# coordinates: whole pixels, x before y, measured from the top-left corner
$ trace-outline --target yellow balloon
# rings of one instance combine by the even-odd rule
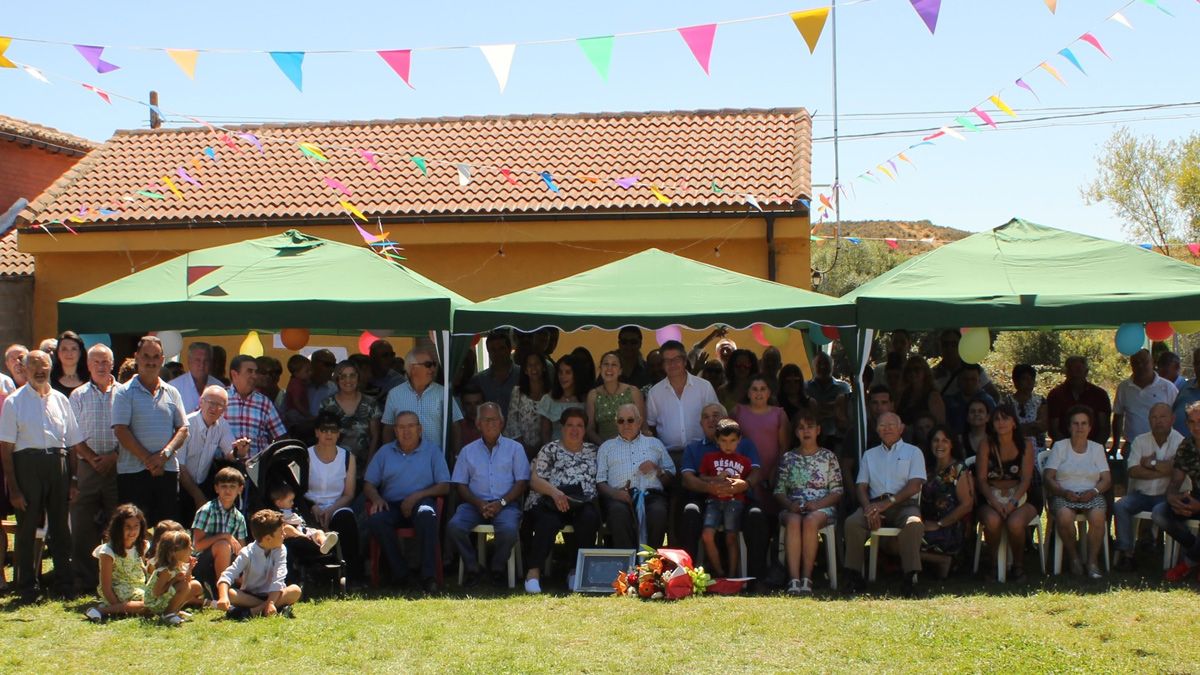
[[[764,337],[772,346],[779,347],[786,345],[789,340],[792,332],[786,328],[778,328],[764,324],[762,332]]]
[[[959,355],[964,362],[974,364],[981,362],[988,354],[990,350],[990,331],[984,328],[972,330],[963,334],[959,344]]]
[[[249,331],[239,348],[239,354],[252,356],[256,358],[264,355],[264,348],[256,331]]]
[[[1189,334],[1200,333],[1200,321],[1173,321],[1169,323],[1175,331],[1180,334]]]

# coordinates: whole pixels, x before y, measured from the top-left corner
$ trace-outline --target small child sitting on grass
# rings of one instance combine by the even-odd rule
[[[108,615],[141,615],[147,613],[144,595],[146,574],[142,558],[147,546],[147,525],[143,514],[134,504],[122,504],[115,509],[108,526],[106,541],[97,547],[92,554],[99,562],[99,583],[97,591],[102,601],[100,605],[87,609],[86,616],[90,621],[99,622]]]
[[[150,613],[160,614],[163,622],[175,627],[191,617],[181,608],[190,603],[200,603],[202,596],[201,584],[192,578],[193,560],[191,556],[192,544],[190,535],[183,531],[166,531],[159,540],[155,556],[155,572],[147,584],[145,595],[145,606]]]
[[[263,509],[253,514],[250,521],[250,530],[255,542],[244,547],[230,566],[221,573],[217,588],[217,608],[227,611],[227,618],[241,620],[256,616],[272,616],[279,613],[290,618],[293,606],[302,597],[299,585],[286,585],[286,552],[283,546],[283,516],[278,511]]]
[[[710,497],[706,502],[703,521],[702,539],[705,547],[706,564],[713,572],[715,577],[727,577],[716,541],[716,529],[723,525],[730,571],[739,568],[739,535],[741,528],[745,497],[744,492],[724,497]],[[745,480],[752,470],[751,459],[737,452],[741,436],[740,426],[735,420],[725,419],[718,423],[715,433],[718,451],[708,452],[701,459],[699,477],[706,482],[724,482],[731,479]]]

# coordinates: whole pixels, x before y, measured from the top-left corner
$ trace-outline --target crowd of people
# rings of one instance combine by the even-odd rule
[[[461,564],[463,586],[505,583],[514,547],[524,552],[524,590],[539,593],[564,526],[569,586],[577,547],[671,546],[686,549],[716,576],[751,576],[761,590],[776,584],[795,596],[813,593],[822,535],[839,550],[841,587],[850,592],[864,589],[864,549],[880,528],[890,528],[906,594],[917,594],[923,572],[945,577],[961,566],[977,522],[993,559],[1009,561],[1008,580],[1023,581],[1029,525],[1045,516],[1072,573],[1102,579],[1101,557],[1114,520],[1117,571],[1135,570],[1136,515],[1145,513],[1182,551],[1166,579],[1181,581],[1200,567],[1200,381],[1183,379],[1177,355],[1139,351],[1114,396],[1089,381],[1087,360],[1068,357],[1062,381],[1044,396],[1036,391],[1036,369],[1017,364],[1004,395],[986,371],[959,358],[957,329],[939,333],[940,356],[932,367],[902,329],[890,333],[886,354],[865,371],[866,415],[859,423],[850,383],[837,377],[831,355],[818,351],[805,371],[769,346],[760,354],[736,346],[719,327],[690,349],[674,339],[643,355],[642,330],[631,326],[618,331],[616,348],[596,358],[584,347],[555,358],[557,330],[486,335],[487,368],[475,373],[473,356],[444,376],[434,347],[419,343],[400,361],[387,339],[342,362],[326,349],[289,358],[287,387],[280,387],[284,364],[271,357],[234,356],[226,372],[223,353],[202,341],[188,345],[179,363],[165,364],[160,340],[143,336],[130,363],[115,367],[110,347],[85,344],[70,330],[32,350],[9,346],[0,380],[0,449],[7,506],[16,514],[14,584],[21,595],[99,593],[89,619],[122,614],[156,615],[173,624],[187,620],[187,607],[215,606],[235,617],[288,613],[301,594],[302,561],[337,551],[355,583],[375,572],[389,584],[438,592],[444,566]],[[246,485],[247,464],[284,437],[308,446],[301,484]],[[54,588],[43,588],[36,535],[42,525],[53,562]],[[478,525],[492,526],[487,552],[476,551]],[[1086,547],[1076,546],[1076,520],[1088,522]],[[869,438],[860,456],[857,423]]]

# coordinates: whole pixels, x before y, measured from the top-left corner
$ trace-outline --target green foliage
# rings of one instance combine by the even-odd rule
[[[1002,391],[1011,391],[1012,385],[1009,376],[1014,365],[1022,363],[1033,365],[1038,372],[1036,391],[1044,394],[1063,380],[1062,369],[1068,357],[1074,355],[1084,356],[1088,359],[1091,382],[1111,391],[1128,375],[1127,360],[1115,350],[1112,330],[1071,330],[1067,331],[1003,331],[994,339],[992,351],[982,364]]]
[[[859,244],[852,244],[842,239],[835,248],[834,241],[813,245],[812,267],[825,273],[821,284],[816,290],[821,293],[835,297],[839,297],[891,269],[912,256],[892,251],[881,242],[864,241]]]

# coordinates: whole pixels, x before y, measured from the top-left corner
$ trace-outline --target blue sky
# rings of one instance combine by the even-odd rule
[[[718,27],[709,76],[705,76],[677,33],[617,38],[609,81],[604,84],[575,45],[518,46],[507,89],[502,95],[482,55],[474,49],[414,53],[411,90],[374,53],[308,56],[304,67],[305,92],[297,92],[265,54],[202,54],[193,83],[162,53],[110,48],[103,57],[123,68],[98,76],[71,47],[14,42],[7,56],[43,68],[55,84],[48,86],[13,70],[0,70],[0,113],[49,125],[101,141],[116,129],[146,126],[146,109],[118,100],[111,106],[56,73],[136,97],[157,88],[164,108],[221,121],[360,119],[525,113],[803,106],[815,113],[815,138],[831,135],[831,44],[829,26],[813,56],[787,17]],[[941,125],[997,91],[1024,116],[1023,108],[1164,103],[1198,99],[1193,38],[1200,20],[1200,5],[1191,0],[1159,0],[1175,19],[1139,1],[1124,11],[1135,31],[1102,19],[1125,4],[1124,0],[1060,0],[1055,15],[1039,0],[945,0],[936,36],[930,35],[906,0],[867,0],[838,10],[839,96],[843,134]],[[498,3],[314,2],[255,3],[208,0],[201,3],[167,3],[148,9],[129,3],[21,3],[5,12],[0,35],[103,45],[264,49],[269,50],[386,49],[531,41],[677,27],[810,8],[822,0],[715,2]],[[1125,238],[1107,206],[1085,206],[1079,190],[1094,174],[1094,156],[1115,125],[1102,117],[1085,125],[1056,124],[1037,129],[989,131],[911,151],[917,170],[901,164],[902,180],[875,185],[859,182],[843,207],[843,218],[931,219],[937,224],[972,230],[992,228],[1013,216],[1111,238]],[[1011,81],[1090,29],[1114,58],[1109,61],[1086,45],[1077,47],[1087,78],[1059,56],[1050,60],[1070,85],[1064,88],[1043,72],[1026,78],[1042,102],[1013,87]],[[843,182],[920,139],[919,134],[875,140],[845,140],[840,147]],[[1197,130],[1195,119],[1132,123],[1136,132],[1177,138]],[[814,148],[813,182],[829,184],[833,177],[832,144],[818,140]],[[945,111],[922,119],[857,119],[848,115],[899,111]]]

